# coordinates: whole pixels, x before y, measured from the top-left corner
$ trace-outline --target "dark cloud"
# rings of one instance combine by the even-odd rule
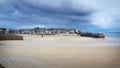
[[[47,23],[50,24],[50,23],[53,24],[58,25],[56,24],[62,25],[66,25],[67,22],[67,24],[70,23],[68,24],[75,22],[73,23],[79,24],[83,23],[87,23],[90,21],[86,18],[88,18],[90,14],[92,14],[93,11],[89,10],[88,12],[88,10],[84,10],[84,7],[79,6],[82,7],[79,10],[74,8],[71,3],[72,2],[66,1],[68,2],[64,1],[62,3],[59,7],[54,6],[50,6],[52,5],[48,3],[49,4],[37,4],[27,1],[21,0],[17,1],[19,0],[10,0],[6,2],[1,6],[0,7],[0,13],[1,11],[3,15],[4,13],[4,17],[2,18],[1,16],[1,19],[6,20],[11,20],[16,22],[17,23],[18,21],[22,21],[20,22],[24,24],[22,25],[25,25],[25,23],[36,24],[41,24],[45,25],[43,24],[47,25]],[[32,23],[29,22],[31,21]],[[28,23],[27,21],[28,19]]]

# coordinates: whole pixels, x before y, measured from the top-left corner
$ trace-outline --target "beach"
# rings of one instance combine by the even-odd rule
[[[86,37],[82,37],[75,35],[68,36],[58,35],[48,35],[44,36],[38,35],[22,35],[24,39],[25,40],[14,40],[0,41],[0,63],[4,64],[6,67],[7,68],[120,68],[120,48],[119,41],[115,41],[107,39],[99,38],[101,39],[95,38]]]

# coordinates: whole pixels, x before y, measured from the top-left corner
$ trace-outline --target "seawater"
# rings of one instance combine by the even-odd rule
[[[106,36],[106,38],[113,40],[115,40],[120,41],[120,34],[112,33],[110,34],[105,34]]]
[[[112,32],[113,33],[109,33],[105,34],[106,38],[107,39],[112,41],[112,43],[118,45],[116,46],[120,46],[120,32],[116,33]]]

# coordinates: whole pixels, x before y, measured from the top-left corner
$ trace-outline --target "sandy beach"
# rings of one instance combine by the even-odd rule
[[[74,36],[67,36],[57,35],[45,36],[41,37],[40,35],[22,35],[24,38],[24,40],[14,40],[4,41],[0,41],[0,63],[4,64],[6,67],[7,68],[120,68],[120,48],[119,43],[120,42],[111,40],[105,39],[99,39],[86,37]]]

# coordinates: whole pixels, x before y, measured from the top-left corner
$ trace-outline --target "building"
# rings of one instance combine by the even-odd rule
[[[0,29],[0,34],[7,34],[11,35],[18,34],[30,34],[43,35],[50,35],[63,34],[77,34],[76,29],[71,29],[57,28],[41,28],[37,27],[33,29],[19,29],[21,30],[13,29]]]
[[[35,34],[40,35],[44,35],[48,33],[46,28],[39,28],[37,27],[33,29],[35,33]]]
[[[75,34],[75,31],[77,30],[73,29],[69,29],[57,28],[37,28],[39,27],[33,29],[35,33],[35,34],[40,35],[49,35],[62,34]]]
[[[34,30],[32,29],[20,29],[22,30],[17,30],[17,33],[20,34],[35,34]]]
[[[5,35],[7,30],[6,28],[0,28],[0,35]]]

